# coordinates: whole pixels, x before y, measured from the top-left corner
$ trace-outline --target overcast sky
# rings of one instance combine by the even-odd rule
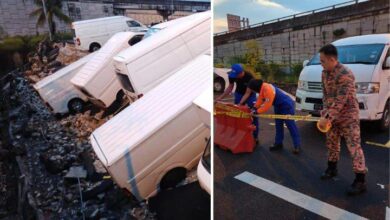
[[[226,14],[232,14],[237,15],[241,17],[245,17],[249,18],[249,25],[290,15],[333,5],[346,2],[346,0],[213,0],[214,6],[214,33],[222,32],[227,30],[227,25]]]

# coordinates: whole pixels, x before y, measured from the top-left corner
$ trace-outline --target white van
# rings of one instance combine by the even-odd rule
[[[123,88],[130,101],[134,101],[184,66],[187,63],[199,55],[207,53],[210,49],[211,11],[194,14],[183,18],[176,19],[177,23],[162,30],[143,40],[138,44],[131,48],[125,50],[114,57],[114,64],[115,70],[120,79]],[[177,22],[182,19],[183,22]]]
[[[34,87],[45,102],[48,107],[55,113],[81,112],[83,108],[86,101],[89,99],[79,91],[71,84],[70,80],[86,63],[92,59],[95,53],[91,53],[73,63],[59,70],[53,74],[46,77],[35,84]]]
[[[129,191],[139,200],[146,199],[159,191],[157,190],[176,186],[185,177],[185,173],[197,164],[202,154],[207,140],[210,136],[210,130],[198,115],[198,107],[192,102],[207,89],[211,80],[211,56],[203,55],[195,59],[179,71],[150,91],[144,97],[125,109],[93,132],[90,138],[94,151],[106,168],[118,186]]]
[[[201,187],[207,192],[211,195],[211,155],[210,142],[210,138],[209,138],[201,158],[198,164],[197,171],[198,180]],[[208,128],[211,129],[211,114],[213,106],[213,96],[212,89],[211,87],[204,92],[196,99],[192,102],[197,106],[198,110],[198,114]]]
[[[185,20],[190,20],[194,18],[194,16],[198,16],[196,14],[195,15],[191,17],[191,15],[190,15],[176,19],[171,20],[154,25],[148,29],[144,37],[145,38],[149,37],[154,34],[170,26],[178,24],[180,22],[187,21]]]
[[[121,51],[136,44],[142,40],[144,33],[140,32],[120,32],[111,37],[103,47],[99,51],[95,52],[96,54],[93,59],[86,64],[79,71],[71,80],[71,83],[87,96],[90,101],[101,108],[107,108],[117,99],[121,98],[123,95],[121,85],[114,71],[113,64],[112,66],[113,61],[112,57]]]
[[[140,32],[145,32],[149,29],[140,22],[128,17],[122,16],[114,16],[110,17],[101,18],[72,22],[72,29],[73,37],[76,47],[81,50],[89,50],[90,52],[95,51],[101,48],[105,43],[109,39],[116,33],[125,31]]]
[[[389,109],[388,105],[390,94],[390,54],[389,50],[390,40],[390,34],[376,34],[374,35],[368,35],[351,37],[338,40],[332,43],[338,50],[339,61],[348,67],[354,73],[357,90],[357,97],[359,104],[361,120],[380,120],[381,129],[388,129],[390,120]],[[307,111],[319,116],[319,112],[322,108],[322,86],[321,82],[322,66],[321,67],[318,53],[309,61],[304,61],[304,67],[299,78],[298,89],[296,95],[296,107],[298,110]]]

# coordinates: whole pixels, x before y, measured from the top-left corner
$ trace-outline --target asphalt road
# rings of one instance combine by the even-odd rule
[[[369,172],[367,178],[368,191],[363,194],[352,197],[346,195],[345,190],[353,181],[352,163],[346,145],[342,142],[340,160],[338,164],[339,177],[326,181],[320,180],[320,176],[327,166],[325,139],[325,135],[317,130],[314,122],[297,122],[302,140],[302,151],[299,156],[292,154],[292,142],[287,127],[285,131],[284,150],[277,152],[270,152],[268,148],[274,141],[275,129],[273,119],[260,119],[259,144],[253,153],[235,155],[227,151],[214,147],[214,219],[324,219],[322,216],[297,206],[295,202],[287,202],[285,198],[281,198],[234,178],[236,176],[246,171],[285,187],[365,218],[374,219],[385,219],[386,211],[386,206],[389,206],[389,165],[390,149],[365,144],[366,141],[385,143],[389,140],[388,132],[378,132],[372,123],[362,123],[361,128],[362,146],[364,151]],[[290,196],[286,194],[286,198]]]

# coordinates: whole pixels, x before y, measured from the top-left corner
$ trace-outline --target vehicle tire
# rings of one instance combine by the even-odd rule
[[[185,168],[174,168],[167,173],[165,174],[160,183],[160,189],[166,189],[173,188],[179,183],[186,178],[186,172],[187,172]]]
[[[116,99],[117,101],[121,101],[123,98],[125,94],[124,93],[122,89],[121,90],[120,89],[116,95]]]
[[[101,48],[100,44],[96,43],[93,43],[90,45],[89,52],[94,52],[100,49]]]
[[[380,123],[380,127],[379,125],[381,131],[387,131],[389,129],[390,121],[390,115],[389,100],[387,100],[385,107],[383,111],[382,118],[379,123]]]
[[[68,108],[70,113],[79,113],[83,111],[84,107],[84,101],[78,98],[73,98],[75,99],[70,100],[68,104]]]
[[[215,78],[214,81],[214,91],[217,92],[221,93],[224,92],[225,88],[225,80],[224,82],[223,78]]]

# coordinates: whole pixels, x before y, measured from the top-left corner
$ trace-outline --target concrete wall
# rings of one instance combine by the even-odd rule
[[[314,55],[322,46],[338,39],[352,36],[379,33],[390,33],[390,22],[389,5],[388,1],[377,0],[364,3],[344,7],[307,16],[303,16],[299,21],[282,21],[271,24],[267,24],[257,28],[253,28],[241,31],[214,37],[214,60],[216,63],[227,62],[233,56],[243,55],[246,51],[245,42],[248,40],[256,40],[261,48],[266,62],[274,62],[282,64],[289,64],[300,63]],[[346,32],[341,36],[335,36],[332,31],[343,28]],[[349,10],[349,13],[341,13],[340,11]],[[376,2],[378,5],[371,6]],[[363,6],[365,7],[356,7],[356,5]]]
[[[153,23],[157,23],[164,20],[162,16],[158,14],[156,10],[142,10],[126,9],[125,14],[125,16],[127,16],[139,21],[144,24],[147,25],[149,25]],[[192,12],[184,12],[176,11],[173,15],[169,16],[169,20],[171,20],[180,17],[186,16],[192,14]]]
[[[10,36],[19,35],[34,35],[38,32],[39,33],[47,33],[48,29],[46,25],[43,27],[36,27],[37,17],[30,17],[29,14],[37,8],[33,1],[34,0],[25,0],[23,3],[23,0],[0,0],[0,25],[6,34]],[[62,30],[66,28],[65,24],[56,20],[55,20],[58,30]]]
[[[9,36],[22,35],[34,35],[37,33],[47,33],[48,29],[46,25],[43,27],[36,27],[37,17],[30,17],[29,14],[37,8],[33,0],[0,0],[0,26]],[[69,9],[69,5],[73,4],[77,8],[80,10],[79,17],[74,17],[70,16],[73,20],[81,20],[90,19],[109,16],[113,16],[113,5],[108,3],[90,2],[67,1],[63,1],[62,9],[65,14],[69,16]],[[70,31],[70,25],[55,19],[57,31]]]
[[[4,36],[1,32],[5,32],[8,36],[23,35],[32,35],[45,33],[49,32],[47,26],[41,27],[36,27],[37,17],[30,17],[29,14],[37,8],[33,0],[0,0],[0,36]],[[62,1],[62,8],[63,12],[75,21],[82,20],[111,16],[113,16],[119,11],[115,12],[115,7],[113,2],[105,1],[97,1],[81,0],[77,1],[67,0]],[[128,9],[118,10],[124,12],[124,15],[131,17],[147,25],[162,21],[162,16],[159,15],[156,10],[147,10],[137,8],[133,9]],[[172,19],[192,14],[191,10],[189,11],[185,11],[186,7],[194,8],[199,7],[203,10],[206,6],[202,6],[192,5],[183,1],[181,2],[177,2],[183,10],[177,11],[168,19]],[[57,31],[63,32],[64,31],[70,31],[70,25],[66,24],[55,19],[57,27]],[[128,3],[123,6],[128,6],[136,3]]]

